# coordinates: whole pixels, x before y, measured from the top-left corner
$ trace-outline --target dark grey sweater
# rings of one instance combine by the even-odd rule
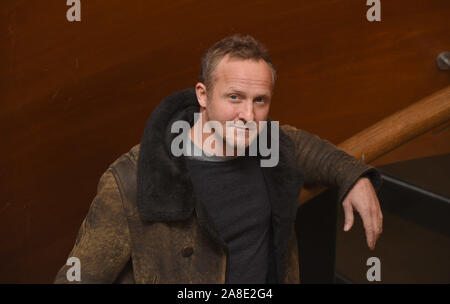
[[[226,158],[201,156],[187,158],[187,163],[194,187],[195,195],[205,207],[214,224],[227,245],[229,254],[227,262],[226,283],[266,283],[269,258],[270,226],[270,201],[266,190],[266,186],[258,158],[245,156],[233,158]]]

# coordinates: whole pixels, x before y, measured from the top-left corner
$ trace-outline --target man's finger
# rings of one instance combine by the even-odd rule
[[[374,244],[373,244],[375,247],[375,244],[382,232],[382,214],[380,210],[381,209],[376,208],[371,210],[373,211],[371,212],[372,216],[372,220],[374,227]]]
[[[381,210],[379,212],[380,230],[379,233],[381,234],[383,230],[383,216]]]
[[[371,237],[367,237],[367,243],[368,247],[372,250],[374,250],[375,246],[374,235],[374,233],[370,233]]]
[[[344,231],[346,231],[350,230],[353,224],[354,220],[353,207],[350,205],[352,204],[343,204],[344,211],[345,217]]]
[[[372,226],[371,227],[369,223],[366,227],[365,225],[366,236],[367,244],[369,248],[373,250],[375,243],[376,236],[375,231]]]
[[[375,232],[374,247],[381,234],[382,234],[383,226],[383,219],[381,211],[377,211],[376,213],[375,211],[375,216],[374,223],[377,223],[377,226]]]
[[[366,239],[368,247],[373,250],[375,244],[376,234],[375,219],[372,212],[370,210],[366,209],[365,210],[357,211],[359,212],[362,219],[366,235]]]

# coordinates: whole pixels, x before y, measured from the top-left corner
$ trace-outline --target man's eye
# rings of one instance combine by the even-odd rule
[[[238,98],[238,96],[236,95],[230,95],[230,98],[233,100],[237,100]]]
[[[259,97],[261,98],[257,98],[256,97],[255,102],[263,102],[264,101],[263,98]]]

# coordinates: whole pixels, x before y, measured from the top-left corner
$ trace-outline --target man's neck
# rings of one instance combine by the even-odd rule
[[[215,151],[210,149],[210,147],[205,147],[204,143],[206,139],[210,136],[215,136],[215,133],[203,133],[203,126],[198,126],[198,120],[190,130],[188,139],[191,146],[191,153],[193,158],[205,160],[220,161],[224,161],[236,158],[238,156],[226,156],[225,151],[225,143],[224,146],[224,150],[222,151],[222,155],[216,155]],[[199,157],[194,154],[195,149],[201,152]],[[218,137],[216,140],[220,140]],[[200,129],[199,131],[196,127]]]

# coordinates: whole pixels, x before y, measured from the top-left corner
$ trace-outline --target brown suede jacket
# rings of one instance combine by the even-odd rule
[[[169,155],[170,143],[174,136],[170,131],[171,122],[181,119],[192,122],[193,113],[199,109],[194,90],[190,89],[171,95],[158,106],[148,120],[141,143],[137,145],[110,165],[100,179],[95,197],[79,231],[77,239],[69,257],[78,257],[81,263],[81,281],[69,282],[65,276],[70,267],[65,265],[57,273],[55,283],[225,283],[227,256],[227,246],[218,233],[201,203],[195,197],[188,171],[183,158]],[[348,192],[360,177],[368,176],[378,193],[381,186],[381,177],[377,170],[342,151],[329,142],[300,129],[285,125],[280,127],[279,145],[280,149],[278,166],[263,169],[272,208],[272,218],[274,259],[270,283],[300,283],[298,256],[298,247],[294,225],[301,188],[319,184],[338,188],[338,203],[342,202]]]

